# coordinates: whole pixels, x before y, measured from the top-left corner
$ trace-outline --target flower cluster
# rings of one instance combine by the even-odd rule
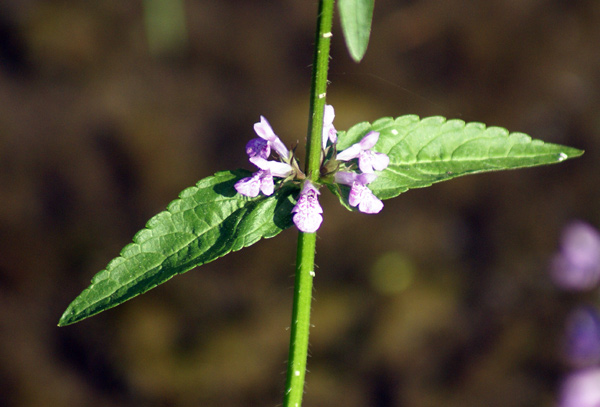
[[[338,153],[337,148],[337,132],[333,124],[335,113],[332,106],[325,105],[322,139],[321,178],[315,183],[311,182],[299,168],[297,160],[274,132],[266,119],[261,116],[261,120],[253,126],[258,138],[251,139],[246,146],[249,161],[259,169],[252,176],[241,179],[235,185],[236,192],[249,197],[255,197],[262,193],[267,196],[274,194],[275,184],[274,177],[283,179],[280,185],[289,182],[302,184],[296,205],[292,209],[293,221],[300,231],[310,233],[315,232],[321,226],[323,211],[318,200],[320,184],[336,184],[350,186],[348,202],[351,207],[355,207],[361,212],[370,214],[379,213],[383,207],[383,203],[372,192],[367,185],[374,181],[379,175],[375,172],[384,170],[389,165],[389,157],[385,154],[372,151],[379,138],[379,133],[374,131],[367,133],[361,141]],[[269,160],[273,150],[277,160]],[[359,172],[356,171],[356,163],[358,167]]]
[[[274,191],[274,181],[273,177],[286,178],[293,174],[294,169],[290,163],[291,158],[290,153],[283,143],[273,131],[267,120],[261,116],[261,121],[254,125],[254,130],[260,138],[255,138],[249,141],[246,146],[246,151],[249,157],[249,161],[260,169],[250,177],[244,178],[235,184],[235,189],[241,194],[250,197],[256,197],[260,192],[269,197]],[[280,161],[269,161],[268,159],[271,154],[271,150],[275,151],[279,157]]]

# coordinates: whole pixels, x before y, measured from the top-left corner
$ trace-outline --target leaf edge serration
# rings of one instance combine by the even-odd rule
[[[70,325],[114,307],[163,283],[175,276],[212,261],[229,253],[249,246],[264,238],[271,238],[292,225],[290,211],[294,203],[292,196],[293,188],[282,188],[270,197],[247,198],[235,193],[232,186],[236,181],[251,174],[243,169],[232,171],[222,171],[201,180],[194,186],[184,189],[175,200],[168,204],[166,209],[150,218],[143,229],[139,230],[116,258],[112,259],[104,269],[94,275],[90,285],[71,302],[59,320],[58,326]],[[180,259],[186,257],[185,251],[208,232],[203,233],[167,255],[157,260],[142,273],[135,274],[127,281],[117,281],[118,277],[127,277],[128,271],[122,272],[116,277],[111,274],[130,263],[135,263],[135,258],[156,255],[156,253],[142,250],[141,247],[151,239],[158,238],[152,232],[158,228],[168,226],[165,217],[171,218],[180,214],[185,210],[189,211],[195,208],[190,207],[182,209],[194,195],[201,192],[201,188],[211,188],[228,183],[227,193],[231,194],[227,199],[235,204],[225,209],[229,211],[220,222],[210,229],[219,228],[226,228],[226,232],[217,237],[215,243],[206,247],[203,252],[186,262]],[[251,226],[248,219],[262,211],[274,218],[272,223],[266,222],[245,233],[238,233],[241,227]],[[165,273],[163,269],[169,262],[173,262],[169,273]],[[183,230],[176,233],[191,234],[194,230]],[[135,291],[135,287],[143,283],[143,290]],[[193,224],[182,222],[184,226],[193,228]]]
[[[370,131],[380,131],[380,139],[372,150],[390,155],[390,164],[369,187],[379,199],[390,199],[410,189],[430,186],[434,183],[470,174],[508,169],[524,168],[561,162],[582,155],[584,151],[575,148],[534,139],[522,132],[510,132],[505,128],[497,126],[488,126],[480,122],[466,122],[460,119],[447,119],[442,116],[434,116],[421,118],[417,115],[411,114],[397,117],[384,117],[371,122],[361,122],[344,131],[338,132],[338,147],[340,151],[359,141]],[[400,173],[411,166],[432,167],[452,161],[442,159],[442,149],[432,151],[438,154],[438,158],[431,160],[416,157],[423,151],[425,146],[421,146],[412,155],[408,153],[413,146],[409,143],[403,148],[398,147],[407,137],[416,132],[421,132],[421,136],[429,139],[428,144],[435,140],[441,135],[459,132],[475,134],[479,137],[467,138],[469,142],[473,142],[478,138],[509,142],[518,149],[526,146],[539,149],[540,153],[520,157],[514,154],[504,158],[507,162],[513,160],[509,165],[497,165],[498,157],[485,157],[471,159],[481,163],[481,167],[468,168],[458,174],[450,168],[430,174],[421,180],[412,182],[398,183],[398,177],[392,182],[394,172]],[[464,158],[454,160],[454,163],[464,163],[470,160]],[[398,151],[405,155],[401,159]],[[519,163],[514,163],[519,159],[523,161]],[[394,148],[398,149],[394,155]],[[434,133],[430,135],[427,130]],[[545,149],[547,153],[541,153]]]

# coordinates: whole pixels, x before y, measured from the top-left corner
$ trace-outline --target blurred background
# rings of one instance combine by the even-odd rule
[[[182,275],[130,302],[70,327],[57,328],[58,319],[68,304],[153,215],[160,211],[184,189],[216,171],[250,167],[243,149],[260,115],[267,117],[278,136],[304,156],[316,1],[168,0],[82,2],[73,0],[3,0],[0,9],[0,406],[275,406],[281,404],[289,334],[296,236],[293,229]],[[333,34],[328,102],[336,107],[336,127],[341,130],[361,121],[406,114],[437,115],[505,127],[548,141],[586,149],[584,157],[554,166],[466,177],[407,193],[387,202],[378,216],[346,212],[327,191],[321,195],[326,219],[319,232],[306,406],[552,406],[565,368],[558,351],[565,313],[576,303],[596,300],[596,294],[565,294],[552,286],[547,269],[564,226],[574,218],[600,226],[600,2],[593,0],[405,0],[376,3],[370,46],[362,63],[356,65],[347,54],[337,20]]]

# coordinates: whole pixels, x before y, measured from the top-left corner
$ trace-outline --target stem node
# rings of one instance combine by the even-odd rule
[[[314,271],[314,264],[316,241],[316,234],[299,232],[298,239],[291,331],[285,395],[283,407],[299,407],[302,401],[306,368],[310,322],[310,312]],[[327,75],[330,51],[330,42],[333,14],[333,0],[320,0],[318,14],[315,51],[314,56],[311,86],[311,93],[307,142],[307,158],[305,170],[308,179],[315,183],[318,179],[320,174],[321,156],[321,142],[327,83]]]

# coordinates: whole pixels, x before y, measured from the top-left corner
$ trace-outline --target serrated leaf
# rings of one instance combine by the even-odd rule
[[[348,50],[352,58],[357,62],[361,61],[367,49],[370,35],[374,4],[374,0],[339,0],[338,5],[343,33]]]
[[[361,140],[364,135],[372,130],[380,133],[379,139],[373,150],[387,154],[390,159],[390,165],[369,186],[375,195],[382,199],[392,198],[410,189],[429,186],[434,183],[473,173],[528,167],[556,163],[582,155],[584,151],[569,147],[535,140],[523,133],[509,133],[506,129],[498,127],[487,127],[481,123],[466,123],[461,120],[447,120],[442,117],[432,117],[421,119],[415,115],[408,115],[395,118],[383,118],[371,123],[363,122],[354,126],[346,132],[338,132],[338,152]]]
[[[195,186],[184,190],[178,199],[170,203],[166,210],[151,218],[145,227],[134,236],[133,242],[125,247],[119,256],[111,261],[105,269],[94,276],[91,285],[80,294],[68,307],[59,321],[59,326],[71,324],[118,305],[163,283],[172,277],[254,243],[263,238],[270,238],[292,225],[291,212],[294,202],[291,195],[295,189],[288,187],[282,188],[270,197],[247,198],[237,193],[233,185],[240,179],[251,174],[245,170],[220,172],[202,180]]]

